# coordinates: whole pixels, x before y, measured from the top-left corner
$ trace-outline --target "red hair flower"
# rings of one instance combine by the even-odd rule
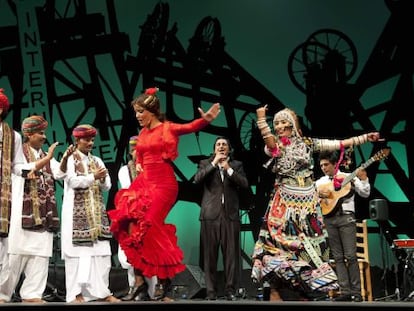
[[[152,88],[148,88],[145,90],[145,94],[148,95],[155,95],[156,93],[159,89],[160,88],[154,87]]]

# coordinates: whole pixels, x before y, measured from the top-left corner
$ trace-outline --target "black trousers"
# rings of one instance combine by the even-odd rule
[[[205,220],[201,221],[201,239],[203,262],[203,268],[205,276],[206,288],[208,297],[217,295],[217,286],[218,282],[217,277],[217,271],[219,252],[220,248],[223,256],[224,278],[224,289],[225,293],[235,293],[239,275],[239,268],[240,254],[239,250],[240,246],[240,220],[234,221],[226,219],[224,215],[222,215],[216,220]]]

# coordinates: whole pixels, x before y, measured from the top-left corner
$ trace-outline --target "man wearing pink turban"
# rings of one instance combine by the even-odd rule
[[[111,180],[104,162],[98,157],[91,154],[97,130],[89,124],[83,124],[74,128],[72,134],[75,140],[75,144],[72,155],[68,157],[66,176],[64,180],[64,194],[62,208],[61,231],[61,242],[62,258],[65,262],[66,302],[80,303],[91,301],[116,302],[120,300],[113,296],[109,288],[109,273],[111,269],[111,254],[110,240],[113,236],[109,230],[109,222],[104,202],[103,193],[111,189]]]

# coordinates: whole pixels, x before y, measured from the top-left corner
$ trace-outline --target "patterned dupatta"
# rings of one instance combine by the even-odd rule
[[[74,189],[73,225],[72,240],[74,245],[91,246],[98,240],[112,239],[112,235],[109,229],[109,221],[104,202],[99,180],[95,180],[91,186],[83,189],[79,188]],[[75,174],[85,176],[88,174],[94,173],[97,169],[97,164],[90,152],[87,156],[87,167],[82,161],[82,156],[78,150],[73,154],[75,166]]]
[[[9,232],[9,228],[11,207],[11,172],[12,162],[14,147],[14,131],[9,126],[6,122],[0,122],[0,126],[2,126],[2,137],[0,137],[0,142],[1,148],[0,169],[1,182],[0,185],[0,237],[7,237]]]
[[[129,161],[128,161],[127,165],[129,173],[131,183],[137,176],[137,174],[136,165],[134,161],[135,160],[131,160]]]
[[[41,232],[46,231],[53,232],[57,232],[60,224],[55,197],[55,185],[50,165],[48,162],[43,169],[41,177],[34,179],[25,179],[22,215],[22,228],[24,229]],[[28,163],[36,161],[36,157],[29,144],[25,143],[23,145],[23,152]],[[39,152],[40,158],[44,158],[47,154],[41,150]]]

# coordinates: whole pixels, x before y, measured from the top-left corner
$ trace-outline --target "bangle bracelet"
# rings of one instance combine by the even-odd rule
[[[367,142],[368,140],[368,134],[365,134],[361,135],[352,137],[352,140],[353,144],[357,145],[361,145]]]
[[[268,124],[266,122],[266,125],[258,127],[262,133],[264,132],[268,132],[268,131],[270,132],[271,130]]]
[[[367,142],[368,140],[368,134],[364,134],[359,136],[358,135],[358,139],[361,145],[362,144],[363,144]]]

